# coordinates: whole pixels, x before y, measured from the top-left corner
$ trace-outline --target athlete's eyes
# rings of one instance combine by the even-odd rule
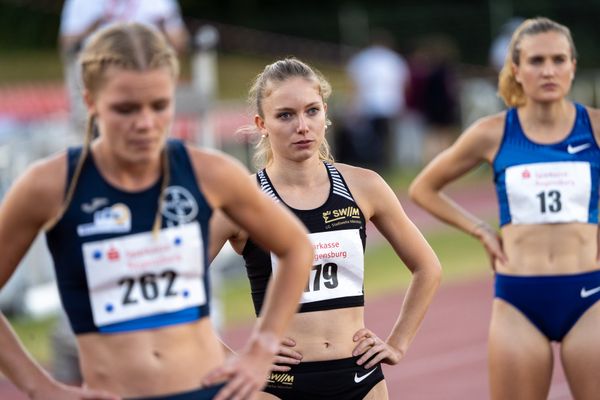
[[[533,65],[539,65],[543,63],[544,62],[544,58],[542,57],[533,57],[529,59],[529,63]]]
[[[553,62],[556,64],[562,64],[566,62],[568,57],[560,55],[562,56],[557,56],[553,58]]]
[[[320,108],[316,107],[311,107],[313,108],[308,109],[307,113],[312,116],[316,115],[320,112]]]
[[[139,104],[135,103],[116,103],[118,104],[113,104],[110,108],[118,114],[127,115],[133,114],[140,111],[143,107]],[[161,112],[167,109],[170,105],[170,100],[159,100],[154,102],[150,106],[153,112]]]
[[[544,64],[546,60],[544,57],[540,56],[535,56],[528,59],[528,63],[532,65],[538,66]],[[558,55],[550,58],[551,62],[557,65],[558,65],[562,64],[566,62],[568,58],[566,55]]]
[[[278,119],[287,120],[291,118],[292,114],[289,112],[280,112],[282,113],[278,113],[276,116]]]
[[[168,108],[170,104],[169,100],[160,100],[158,101],[157,101],[152,104],[152,108],[156,111],[162,111]]]
[[[127,103],[123,103],[121,104],[116,104],[112,106],[111,107],[112,110],[120,114],[126,115],[131,114],[138,111],[139,110],[139,106],[134,104]]]

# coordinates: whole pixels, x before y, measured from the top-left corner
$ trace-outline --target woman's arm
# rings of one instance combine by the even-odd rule
[[[483,243],[493,267],[495,260],[505,263],[507,260],[502,248],[500,237],[494,229],[456,203],[442,191],[445,186],[454,181],[485,161],[491,164],[500,145],[502,138],[504,123],[504,112],[478,121],[459,137],[453,145],[441,153],[424,168],[411,184],[409,190],[410,197],[420,206],[439,219],[475,237]]]
[[[25,172],[14,184],[5,196],[0,208],[0,242],[2,246],[2,257],[0,257],[0,288],[4,285],[11,276],[43,225],[59,212],[65,188],[66,166],[64,153],[52,159],[36,163]],[[115,399],[116,397],[100,392],[65,386],[55,381],[25,350],[4,316],[0,314],[0,370],[21,390],[33,399],[93,399]]]
[[[215,210],[211,218],[209,230],[210,234],[209,253],[209,262],[212,262],[217,256],[227,241],[229,241],[233,249],[239,254],[241,254],[246,243],[247,239],[247,234],[228,218],[222,210]]]
[[[437,257],[427,242],[405,213],[396,195],[382,178],[373,171],[355,168],[348,174],[350,168],[344,168],[344,176],[350,176],[351,189],[366,218],[372,221],[376,227],[388,241],[400,258],[412,273],[412,279],[404,299],[397,321],[385,342],[381,340],[368,329],[363,329],[355,334],[354,340],[358,343],[353,355],[362,355],[357,362],[362,364],[369,360],[365,367],[370,368],[380,362],[395,364],[402,359],[418,330],[441,280],[441,267]]]
[[[259,190],[254,180],[250,178],[247,171],[235,160],[227,156],[198,151],[191,151],[192,158],[201,187],[211,205],[215,208],[219,208],[237,225],[246,232],[260,246],[272,252],[278,257],[279,263],[278,271],[269,284],[262,310],[261,317],[257,322],[253,333],[237,359],[209,375],[204,383],[215,382],[224,377],[229,377],[229,383],[220,393],[217,400],[228,397],[231,393],[246,394],[259,389],[263,386],[284,332],[297,309],[299,300],[312,266],[313,250],[304,227],[290,212],[277,205]]]
[[[460,136],[455,143],[436,157],[419,173],[410,186],[409,193],[413,201],[438,218],[451,225],[468,233],[472,234],[475,226],[481,221],[454,202],[442,192],[443,188],[480,164],[485,161],[491,163],[500,143],[502,131],[503,121],[498,115],[477,122]]]

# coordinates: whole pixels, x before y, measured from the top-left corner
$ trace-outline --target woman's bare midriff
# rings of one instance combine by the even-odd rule
[[[295,340],[296,344],[294,349],[303,355],[302,362],[314,361],[331,360],[351,357],[356,344],[353,340],[354,333],[364,327],[364,306],[332,310],[298,313],[294,317],[286,335]]]
[[[154,396],[187,391],[199,388],[204,375],[224,362],[224,355],[222,347],[213,330],[209,318],[204,318],[199,321],[156,329],[115,334],[83,334],[77,336],[85,384],[92,388],[107,390],[124,397],[133,397]]]
[[[596,224],[568,223],[566,224],[517,225],[508,225],[502,228],[503,249],[508,259],[508,263],[504,265],[497,262],[496,268],[497,272],[514,275],[553,275],[582,273],[600,268],[597,258],[598,240],[598,229]]]

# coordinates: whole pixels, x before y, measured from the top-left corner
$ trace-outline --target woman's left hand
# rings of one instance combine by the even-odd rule
[[[394,348],[380,338],[370,330],[366,328],[362,328],[354,334],[353,341],[357,343],[353,351],[353,356],[361,356],[357,361],[358,365],[364,365],[365,369],[369,369],[378,364],[381,363],[392,365],[398,364],[403,357],[403,353],[399,350]]]

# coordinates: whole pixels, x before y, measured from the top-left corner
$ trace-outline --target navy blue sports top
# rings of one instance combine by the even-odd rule
[[[199,187],[186,149],[180,141],[168,140],[167,145],[170,174],[167,188],[163,191],[162,224],[160,231],[152,232],[161,185],[160,180],[147,189],[136,192],[126,192],[112,186],[100,174],[91,155],[86,158],[71,201],[58,223],[47,232],[47,243],[53,258],[61,300],[74,332],[80,334],[91,332],[113,333],[155,328],[198,320],[209,314],[208,274],[204,272],[207,263],[208,223],[212,211]],[[82,152],[80,147],[68,149],[68,183],[72,180],[76,164]]]
[[[516,108],[512,108],[507,111],[502,142],[493,163],[494,176],[500,212],[500,225],[511,224],[536,224],[576,222],[598,224],[598,185],[600,164],[600,149],[596,143],[587,111],[583,105],[575,103],[576,115],[574,126],[566,138],[558,143],[542,144],[534,142],[527,138],[521,126]]]
[[[356,203],[339,171],[331,163],[324,163],[330,180],[330,193],[324,204],[317,208],[309,210],[300,210],[287,206],[307,227],[315,253],[312,271],[301,299],[299,312],[307,312],[351,307],[364,306],[364,253],[366,240],[365,221],[364,215]],[[249,239],[242,252],[245,262],[251,288],[251,292],[256,314],[260,313],[268,282],[271,276],[277,269],[277,258],[263,250]],[[273,186],[265,170],[257,172],[257,179],[261,189],[276,201],[285,204]]]

